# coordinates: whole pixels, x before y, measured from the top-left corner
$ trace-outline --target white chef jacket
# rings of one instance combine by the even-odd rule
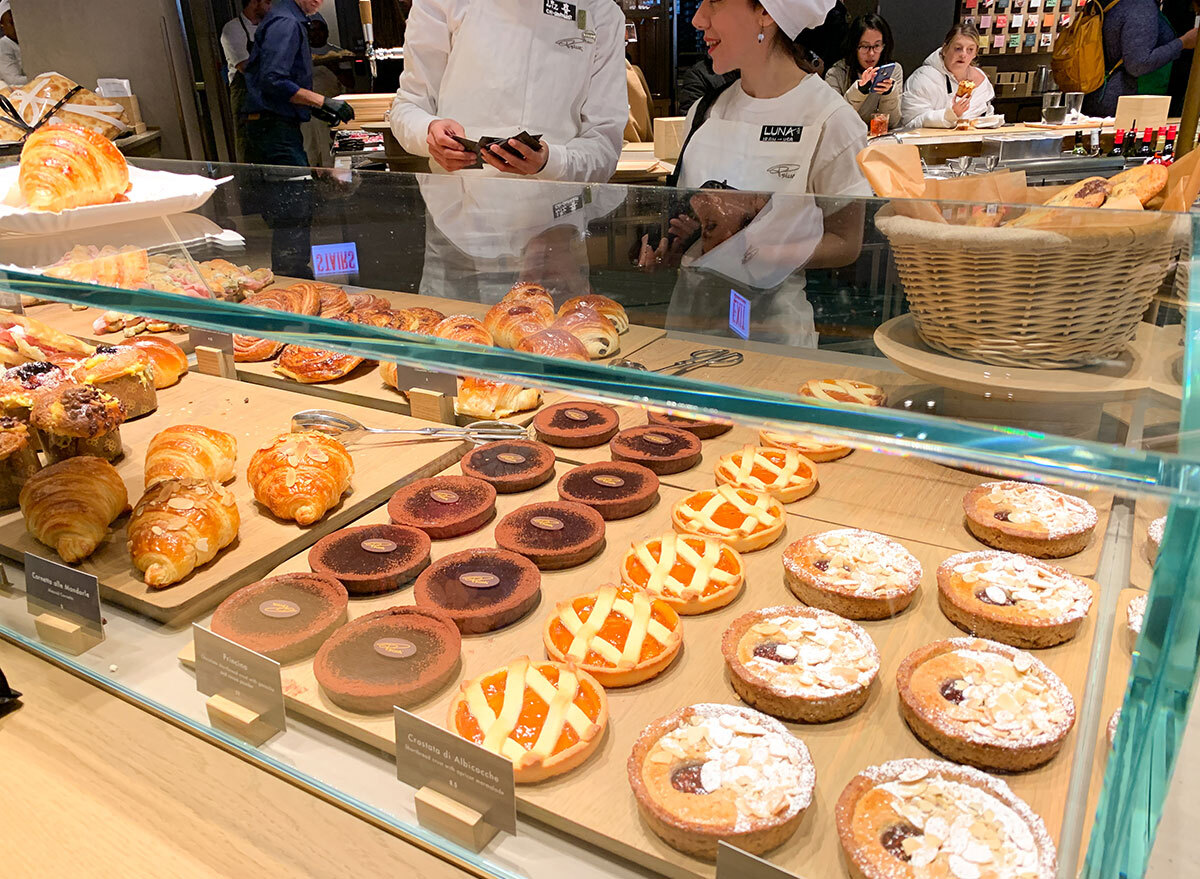
[[[469,140],[484,136],[503,137],[523,130],[542,135],[549,148],[547,163],[538,176],[544,179],[605,183],[615,172],[628,112],[624,56],[625,14],[610,0],[415,0],[406,28],[405,67],[389,117],[393,133],[407,152],[428,157],[427,134],[430,123],[440,117],[460,122]],[[502,173],[488,166],[472,174],[493,176]],[[443,171],[431,161],[434,174]],[[582,28],[578,13],[585,15]]]
[[[26,85],[28,78],[23,69],[19,44],[6,36],[0,36],[0,80],[10,86]]]
[[[940,48],[929,55],[922,66],[906,80],[902,103],[902,122],[905,128],[954,128],[957,120],[951,112],[959,81],[948,72]],[[972,92],[967,112],[963,115],[963,119],[974,119],[993,114],[992,102],[995,97],[994,88],[985,73],[982,81]]]
[[[240,13],[239,15],[225,24],[221,33],[220,42],[228,65],[227,74],[228,81],[232,82],[237,72],[237,65],[248,60],[250,52],[249,41],[253,39],[257,26]]]

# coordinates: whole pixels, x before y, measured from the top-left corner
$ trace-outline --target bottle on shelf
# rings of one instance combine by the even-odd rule
[[[1136,120],[1133,120],[1131,126],[1127,131],[1123,146],[1123,155],[1127,158],[1133,157],[1137,149],[1137,131]]]
[[[1154,146],[1154,150],[1155,154],[1160,154],[1164,153],[1167,134],[1167,129],[1165,125],[1158,128]]]
[[[1121,129],[1117,129],[1114,134],[1114,144],[1113,148],[1108,154],[1109,157],[1116,157],[1124,155],[1125,130]]]
[[[1164,157],[1173,159],[1178,130],[1177,126],[1171,125],[1168,129],[1166,140],[1163,150]]]
[[[1153,129],[1149,127],[1144,129],[1142,141],[1136,153],[1136,157],[1141,158],[1151,158],[1154,153],[1152,142],[1153,138]]]
[[[1076,132],[1074,147],[1071,153],[1076,156],[1087,156],[1088,154],[1087,149],[1084,144],[1084,138],[1083,131],[1081,130]]]
[[[1101,157],[1100,132],[1099,128],[1093,128],[1090,133],[1089,146],[1087,153],[1090,157]]]

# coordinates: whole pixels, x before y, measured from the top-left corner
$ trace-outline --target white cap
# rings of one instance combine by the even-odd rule
[[[764,9],[768,12],[782,31],[790,40],[795,40],[801,31],[821,25],[830,11],[834,8],[836,0],[759,0]]]
[[[11,10],[10,0],[0,0],[0,17],[6,12],[12,11]]]

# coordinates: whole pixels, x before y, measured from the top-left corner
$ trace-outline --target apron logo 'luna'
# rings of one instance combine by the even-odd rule
[[[796,143],[800,142],[804,126],[794,125],[763,125],[761,129],[760,142],[779,142]]]
[[[798,171],[801,167],[799,164],[785,163],[772,166],[766,169],[766,173],[786,179],[793,179]]]

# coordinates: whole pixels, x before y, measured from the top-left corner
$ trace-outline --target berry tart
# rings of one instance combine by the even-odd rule
[[[1166,521],[1166,517],[1162,516],[1152,521],[1148,527],[1147,531],[1146,554],[1148,560],[1151,565],[1155,565],[1164,535]]]
[[[678,613],[666,603],[645,592],[626,586],[605,585],[596,591],[559,604],[556,612],[547,619],[543,632],[544,645],[549,659],[560,662],[570,662],[591,675],[604,686],[612,688],[635,685],[656,676],[670,665],[682,646],[682,626]]]
[[[640,812],[650,829],[675,849],[699,858],[714,860],[721,840],[757,855],[782,845],[795,833],[812,799],[816,771],[806,746],[779,721],[745,707],[705,702],[682,708],[647,725],[635,741],[627,766],[628,778]]]
[[[782,503],[791,503],[810,495],[817,488],[817,474],[815,465],[796,450],[746,445],[743,449],[721,456],[715,468],[716,483],[765,492],[775,497]]]
[[[882,389],[869,383],[847,379],[811,379],[804,382],[798,390],[799,396],[824,402],[855,404],[876,407],[886,405],[886,394]]]
[[[764,429],[759,432],[760,445],[772,448],[793,449],[814,463],[828,462],[846,457],[854,450],[850,447],[829,442],[808,435],[793,435]]]
[[[657,502],[659,495],[659,479],[653,471],[638,464],[613,461],[582,465],[564,474],[558,481],[558,494],[562,500],[582,504],[593,508],[606,520],[625,519],[645,512]]]
[[[652,427],[671,427],[688,431],[701,440],[710,439],[723,434],[732,429],[733,422],[720,419],[691,416],[654,410],[648,410],[647,415],[648,425]]]
[[[836,529],[801,538],[788,546],[783,553],[784,578],[788,589],[803,602],[850,619],[882,619],[898,614],[907,608],[917,593],[922,577],[922,569],[918,560],[899,543],[875,532],[853,529]]]
[[[467,740],[508,758],[513,764],[516,783],[533,783],[571,770],[582,764],[599,746],[608,718],[607,699],[602,686],[590,675],[569,664],[520,658],[463,684],[448,708],[448,729]]]
[[[463,475],[482,480],[492,485],[499,494],[506,494],[527,491],[547,482],[553,477],[555,468],[555,456],[553,450],[543,443],[515,440],[506,440],[484,444],[473,449],[462,458],[460,465]]]
[[[1056,874],[1056,851],[1043,821],[1004,782],[975,769],[934,759],[901,759],[870,767],[855,776],[841,794],[834,809],[836,826],[850,875],[856,879],[912,879],[929,876],[947,879],[1052,879]]]
[[[848,716],[864,705],[880,667],[880,656],[871,638],[861,627],[830,612],[807,607],[784,606],[755,610],[736,619],[724,633],[721,646],[734,691],[751,707],[788,721],[825,722]]]
[[[345,587],[335,579],[317,574],[296,573],[270,577],[244,587],[226,598],[215,611],[210,624],[211,631],[260,654],[284,664],[312,655],[332,632],[347,621],[348,596]]]
[[[740,593],[744,582],[744,563],[738,552],[717,539],[690,534],[669,533],[633,544],[623,559],[621,569],[622,583],[645,590],[670,605],[680,614],[689,615],[701,614],[727,605]]]
[[[681,472],[696,466],[701,458],[701,442],[694,433],[671,427],[661,427],[652,425],[627,429],[614,436],[610,443],[611,460],[638,464],[646,467],[660,476]]]
[[[987,769],[1016,772],[1031,769],[1050,761],[1059,751],[1076,718],[1073,699],[1064,684],[1047,666],[1027,653],[995,642],[972,638],[957,638],[934,642],[911,653],[901,664],[896,676],[903,716],[914,733],[928,746],[949,759]]]
[[[436,609],[452,619],[463,634],[479,634],[499,629],[518,620],[539,603],[540,597],[541,576],[537,566],[522,555],[495,548],[468,549],[445,556],[422,571],[414,586],[414,599],[418,606]]]
[[[615,437],[620,425],[618,413],[611,407],[596,403],[584,402],[566,402],[545,407],[534,416],[533,425],[538,440],[550,445],[565,448],[582,448],[602,445]]]
[[[937,570],[939,605],[947,618],[969,634],[1023,648],[1040,648],[1053,646],[1074,638],[1091,608],[1094,593],[1086,582],[1056,566],[1027,556],[996,551],[981,551],[950,556]]]
[[[593,508],[580,504],[566,501],[534,503],[521,507],[505,516],[496,526],[494,536],[498,547],[525,556],[542,570],[557,570],[581,565],[603,550],[605,531],[604,519]]]
[[[418,528],[402,525],[378,524],[347,528],[328,535],[317,542],[308,553],[308,563],[314,573],[332,577],[340,581],[352,595],[368,595],[395,590],[414,579],[429,564],[431,544],[429,536]]]
[[[1098,521],[1096,510],[1086,501],[1040,485],[1011,481],[982,483],[967,493],[963,502],[967,529],[980,541],[994,548],[1044,558],[1060,558],[1078,553],[1087,546]]]
[[[496,489],[488,482],[465,476],[436,476],[414,481],[395,492],[387,506],[389,517],[394,524],[405,525],[421,529],[432,539],[446,539],[470,533],[483,527],[495,514]]]
[[[775,542],[783,533],[786,522],[786,516],[781,504],[766,493],[724,485],[715,488],[697,491],[677,502],[672,510],[672,522],[676,532],[716,538],[739,552],[749,552],[762,549]]]

